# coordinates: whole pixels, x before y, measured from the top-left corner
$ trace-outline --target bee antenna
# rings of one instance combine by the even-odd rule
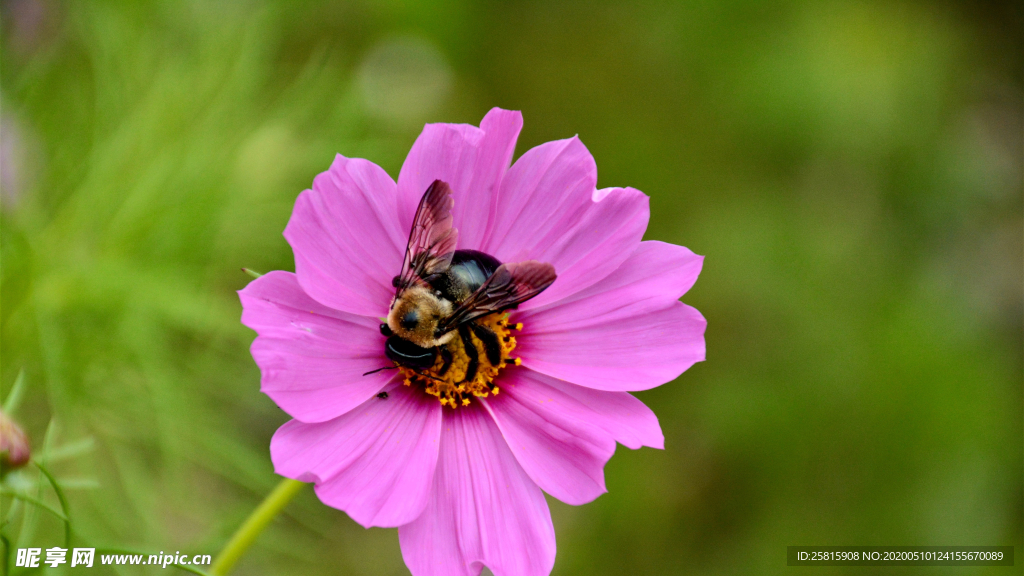
[[[384,370],[396,369],[399,367],[394,365],[392,366],[387,366],[383,367],[373,370],[367,372],[362,375],[364,376],[374,374]]]

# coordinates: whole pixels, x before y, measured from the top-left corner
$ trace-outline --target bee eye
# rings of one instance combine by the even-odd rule
[[[419,314],[415,311],[409,311],[401,317],[400,323],[403,328],[407,330],[412,330],[418,325],[419,321]]]

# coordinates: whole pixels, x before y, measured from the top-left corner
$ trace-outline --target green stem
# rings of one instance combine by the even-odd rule
[[[295,480],[285,478],[276,487],[252,513],[231,538],[218,555],[211,569],[211,574],[218,576],[225,576],[269,523],[294,497],[305,484]]]

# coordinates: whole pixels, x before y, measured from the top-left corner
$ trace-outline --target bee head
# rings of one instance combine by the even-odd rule
[[[388,316],[387,323],[392,332],[402,338],[424,348],[429,348],[440,345],[445,338],[439,339],[435,337],[435,331],[441,319],[450,314],[452,309],[451,303],[439,297],[426,286],[414,286],[402,291],[401,295],[393,301]]]

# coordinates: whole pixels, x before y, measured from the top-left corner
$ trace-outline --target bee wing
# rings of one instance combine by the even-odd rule
[[[424,280],[429,276],[443,272],[450,266],[455,249],[458,233],[452,226],[451,209],[454,203],[450,186],[441,180],[435,180],[428,188],[421,199],[412,226],[400,274],[393,279],[393,284],[398,290],[399,294],[405,289],[416,283]]]
[[[512,308],[536,296],[553,283],[556,278],[555,268],[550,264],[533,261],[503,264],[485,281],[483,285],[468,298],[457,306],[451,315],[441,321],[437,330],[437,334],[445,334],[461,325],[488,314]]]

